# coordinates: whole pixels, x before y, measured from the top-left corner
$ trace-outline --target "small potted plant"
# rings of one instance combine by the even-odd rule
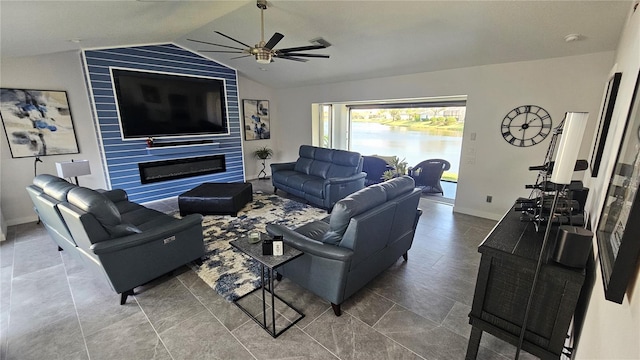
[[[401,161],[398,156],[393,156],[393,159],[389,162],[390,170],[388,170],[383,173],[383,180],[388,180],[408,174],[407,173],[407,167],[408,163],[406,162],[404,157]]]
[[[253,156],[257,158],[263,160],[270,158],[273,154],[273,150],[267,147],[262,147],[255,150],[254,149]]]

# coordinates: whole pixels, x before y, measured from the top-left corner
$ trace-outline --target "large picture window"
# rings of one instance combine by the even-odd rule
[[[459,167],[466,107],[466,101],[449,101],[447,102],[429,102],[361,104],[349,105],[350,135],[350,150],[366,155],[396,156],[402,160],[406,161],[409,166],[414,166],[424,160],[429,159],[445,159],[451,164],[451,168],[442,176],[445,181],[457,182]]]

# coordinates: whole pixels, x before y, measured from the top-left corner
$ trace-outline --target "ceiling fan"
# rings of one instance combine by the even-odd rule
[[[313,54],[299,53],[302,51],[314,50],[327,48],[330,44],[323,39],[315,40],[318,45],[313,45],[280,49],[273,49],[282,39],[284,35],[277,32],[266,42],[264,40],[264,12],[267,8],[267,0],[257,0],[257,6],[261,12],[261,41],[253,47],[218,31],[214,32],[222,36],[246,47],[244,48],[219,44],[203,41],[191,39],[186,39],[190,41],[236,50],[197,50],[201,52],[230,53],[247,54],[232,58],[235,59],[252,56],[255,57],[256,61],[261,64],[268,64],[276,58],[304,62],[309,60],[304,58],[329,58],[329,55],[321,54]]]

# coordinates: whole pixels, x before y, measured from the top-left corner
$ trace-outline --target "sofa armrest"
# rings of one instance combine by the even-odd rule
[[[272,174],[277,171],[288,170],[294,170],[295,168],[296,162],[287,162],[285,163],[274,163],[270,164]]]
[[[367,176],[365,172],[361,172],[352,176],[344,177],[329,178],[325,180],[325,186],[327,185],[342,184],[349,183],[363,179]]]
[[[195,226],[202,227],[202,216],[199,214],[191,214],[181,219],[175,218],[168,216],[164,225],[138,233],[114,239],[103,241],[92,245],[91,248],[96,255],[110,253],[142,245],[156,240],[169,238],[182,231],[187,230]]]
[[[336,202],[355,192],[364,188],[366,173],[362,172],[351,176],[342,178],[329,178],[324,181],[324,192],[325,196],[324,201],[324,207],[329,210],[332,209]]]
[[[324,258],[346,262],[350,260],[353,254],[352,250],[333,245],[326,244],[309,238],[286,227],[278,224],[271,224],[267,224],[267,232],[272,235],[282,235],[286,244],[304,252],[304,253]]]
[[[124,190],[120,189],[112,189],[114,190],[110,190],[102,192],[100,193],[103,195],[113,202],[114,203],[115,203],[128,200],[128,196],[126,192]]]

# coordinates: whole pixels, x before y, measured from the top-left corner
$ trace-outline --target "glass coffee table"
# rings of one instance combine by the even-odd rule
[[[275,338],[294,325],[305,316],[302,312],[276,294],[274,290],[274,270],[278,267],[302,255],[303,252],[285,244],[283,247],[283,255],[262,255],[262,241],[251,244],[248,236],[243,236],[238,239],[231,241],[230,244],[237,249],[246,254],[261,264],[261,268],[260,287],[234,300],[235,304],[273,337]],[[296,312],[299,316],[283,329],[276,331],[275,310],[275,297],[288,307]],[[258,291],[262,291],[262,319],[252,313],[238,302],[242,299]],[[267,324],[267,300],[266,293],[271,294],[271,324]],[[260,240],[270,239],[269,235],[260,232]],[[265,285],[265,273],[269,277],[267,277],[268,284]]]

